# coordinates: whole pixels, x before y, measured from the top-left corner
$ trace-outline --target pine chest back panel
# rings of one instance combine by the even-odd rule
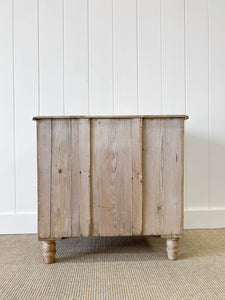
[[[184,148],[184,121],[187,116],[127,116],[125,117],[36,117],[37,123],[38,171],[38,236],[40,240],[53,240],[68,237],[91,236],[120,236],[143,235],[157,235],[175,237],[182,235],[183,229],[183,198]]]

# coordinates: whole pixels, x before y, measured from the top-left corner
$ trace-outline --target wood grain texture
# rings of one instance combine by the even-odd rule
[[[182,234],[183,226],[183,158],[184,118],[131,118],[95,119],[46,119],[38,121],[38,144],[40,188],[39,197],[39,239],[57,239],[63,237],[82,236],[155,235],[175,237]]]
[[[143,174],[144,181],[143,196],[144,207],[143,222],[143,234],[164,235],[182,234],[183,230],[183,121],[175,118],[176,119],[161,119],[144,120],[144,152],[143,163],[144,167]]]
[[[142,197],[143,199],[142,190],[142,135],[142,118],[135,118],[130,121],[132,122],[131,127],[131,140],[132,162],[132,235],[140,235],[142,231]]]
[[[71,200],[72,218],[72,236],[86,236],[90,235],[90,226],[91,222],[90,207],[90,119],[81,119],[79,120],[71,120],[72,128],[72,182],[71,190],[72,196]]]
[[[38,238],[50,238],[51,233],[50,230],[50,222],[51,214],[50,210],[51,206],[51,150],[51,120],[40,120],[37,124],[37,149],[38,171]]]
[[[108,120],[92,120],[92,208],[93,220],[92,219],[93,230],[92,235],[132,235],[132,161],[131,140],[130,136],[131,130],[131,120]]]
[[[71,237],[71,120],[53,120],[52,123],[52,176],[51,191],[52,195],[51,200],[51,237]]]

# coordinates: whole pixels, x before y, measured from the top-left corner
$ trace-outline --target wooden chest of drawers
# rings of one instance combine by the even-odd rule
[[[55,254],[55,240],[64,238],[86,236],[120,236],[155,235],[167,238],[167,251],[169,259],[176,259],[178,251],[178,240],[183,232],[183,202],[184,120],[188,117],[181,115],[172,116],[137,116],[57,117],[35,117],[37,124],[38,183],[38,237],[43,243],[43,252],[46,264],[54,262]]]

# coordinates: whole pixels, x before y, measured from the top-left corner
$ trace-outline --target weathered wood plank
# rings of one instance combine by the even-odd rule
[[[144,122],[144,154],[143,163],[144,167],[143,174],[144,179],[143,196],[144,209],[143,212],[143,234],[148,235],[165,235],[182,234],[183,226],[183,129],[184,131],[183,120],[179,119],[146,119]]]
[[[161,216],[162,212],[161,185],[160,183],[161,179],[161,119],[147,119],[143,121],[143,161],[143,207],[144,205],[143,213],[143,234],[154,234],[159,235],[161,230]]]
[[[80,236],[80,182],[79,161],[79,120],[77,119],[73,119],[75,120],[71,120],[71,137],[72,151],[71,155],[72,161],[71,182],[71,201],[72,221],[71,219],[72,225],[72,236]]]
[[[90,234],[91,217],[90,212],[90,119],[81,119],[79,120],[71,120],[72,124],[72,190],[72,196],[71,200],[72,210],[72,236],[89,236]]]
[[[50,238],[50,213],[51,191],[51,120],[40,120],[37,124],[37,149],[38,171],[38,238],[42,239],[43,238]]]
[[[135,118],[130,121],[132,122],[131,127],[131,140],[132,162],[132,235],[140,235],[142,231],[142,118]]]
[[[162,185],[163,190],[166,214],[164,215],[163,222],[163,230],[162,234],[183,234],[183,195],[184,173],[184,124],[183,120],[175,119],[170,120],[161,120],[165,124],[164,153],[164,172],[165,182],[163,187]]]
[[[112,120],[104,119],[102,120],[92,120],[92,206],[92,211],[93,219],[92,221],[93,229],[92,235],[132,235],[132,229],[132,162],[131,139],[131,120]]]
[[[52,182],[51,217],[51,238],[62,237],[71,237],[71,124],[70,120],[53,120],[52,125]]]

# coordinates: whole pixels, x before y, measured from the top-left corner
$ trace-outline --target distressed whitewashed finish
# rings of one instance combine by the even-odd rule
[[[0,233],[19,233],[36,232],[36,212],[37,204],[35,159],[36,155],[35,126],[31,121],[32,115],[47,114],[53,115],[126,114],[171,114],[180,113],[190,115],[191,119],[185,126],[185,228],[225,227],[224,187],[223,180],[225,176],[224,112],[224,27],[225,13],[224,0],[101,0],[0,0],[0,123],[0,183],[1,200],[0,205]]]
[[[45,248],[54,240],[68,237],[91,236],[115,236],[154,235],[172,238],[167,244],[168,255],[169,259],[176,259],[178,251],[173,239],[181,236],[183,232],[183,220],[184,150],[184,124],[185,116],[146,116],[100,117],[36,117],[38,141],[38,238],[48,242],[43,249],[46,257]],[[49,263],[53,262],[54,256],[52,252]]]

